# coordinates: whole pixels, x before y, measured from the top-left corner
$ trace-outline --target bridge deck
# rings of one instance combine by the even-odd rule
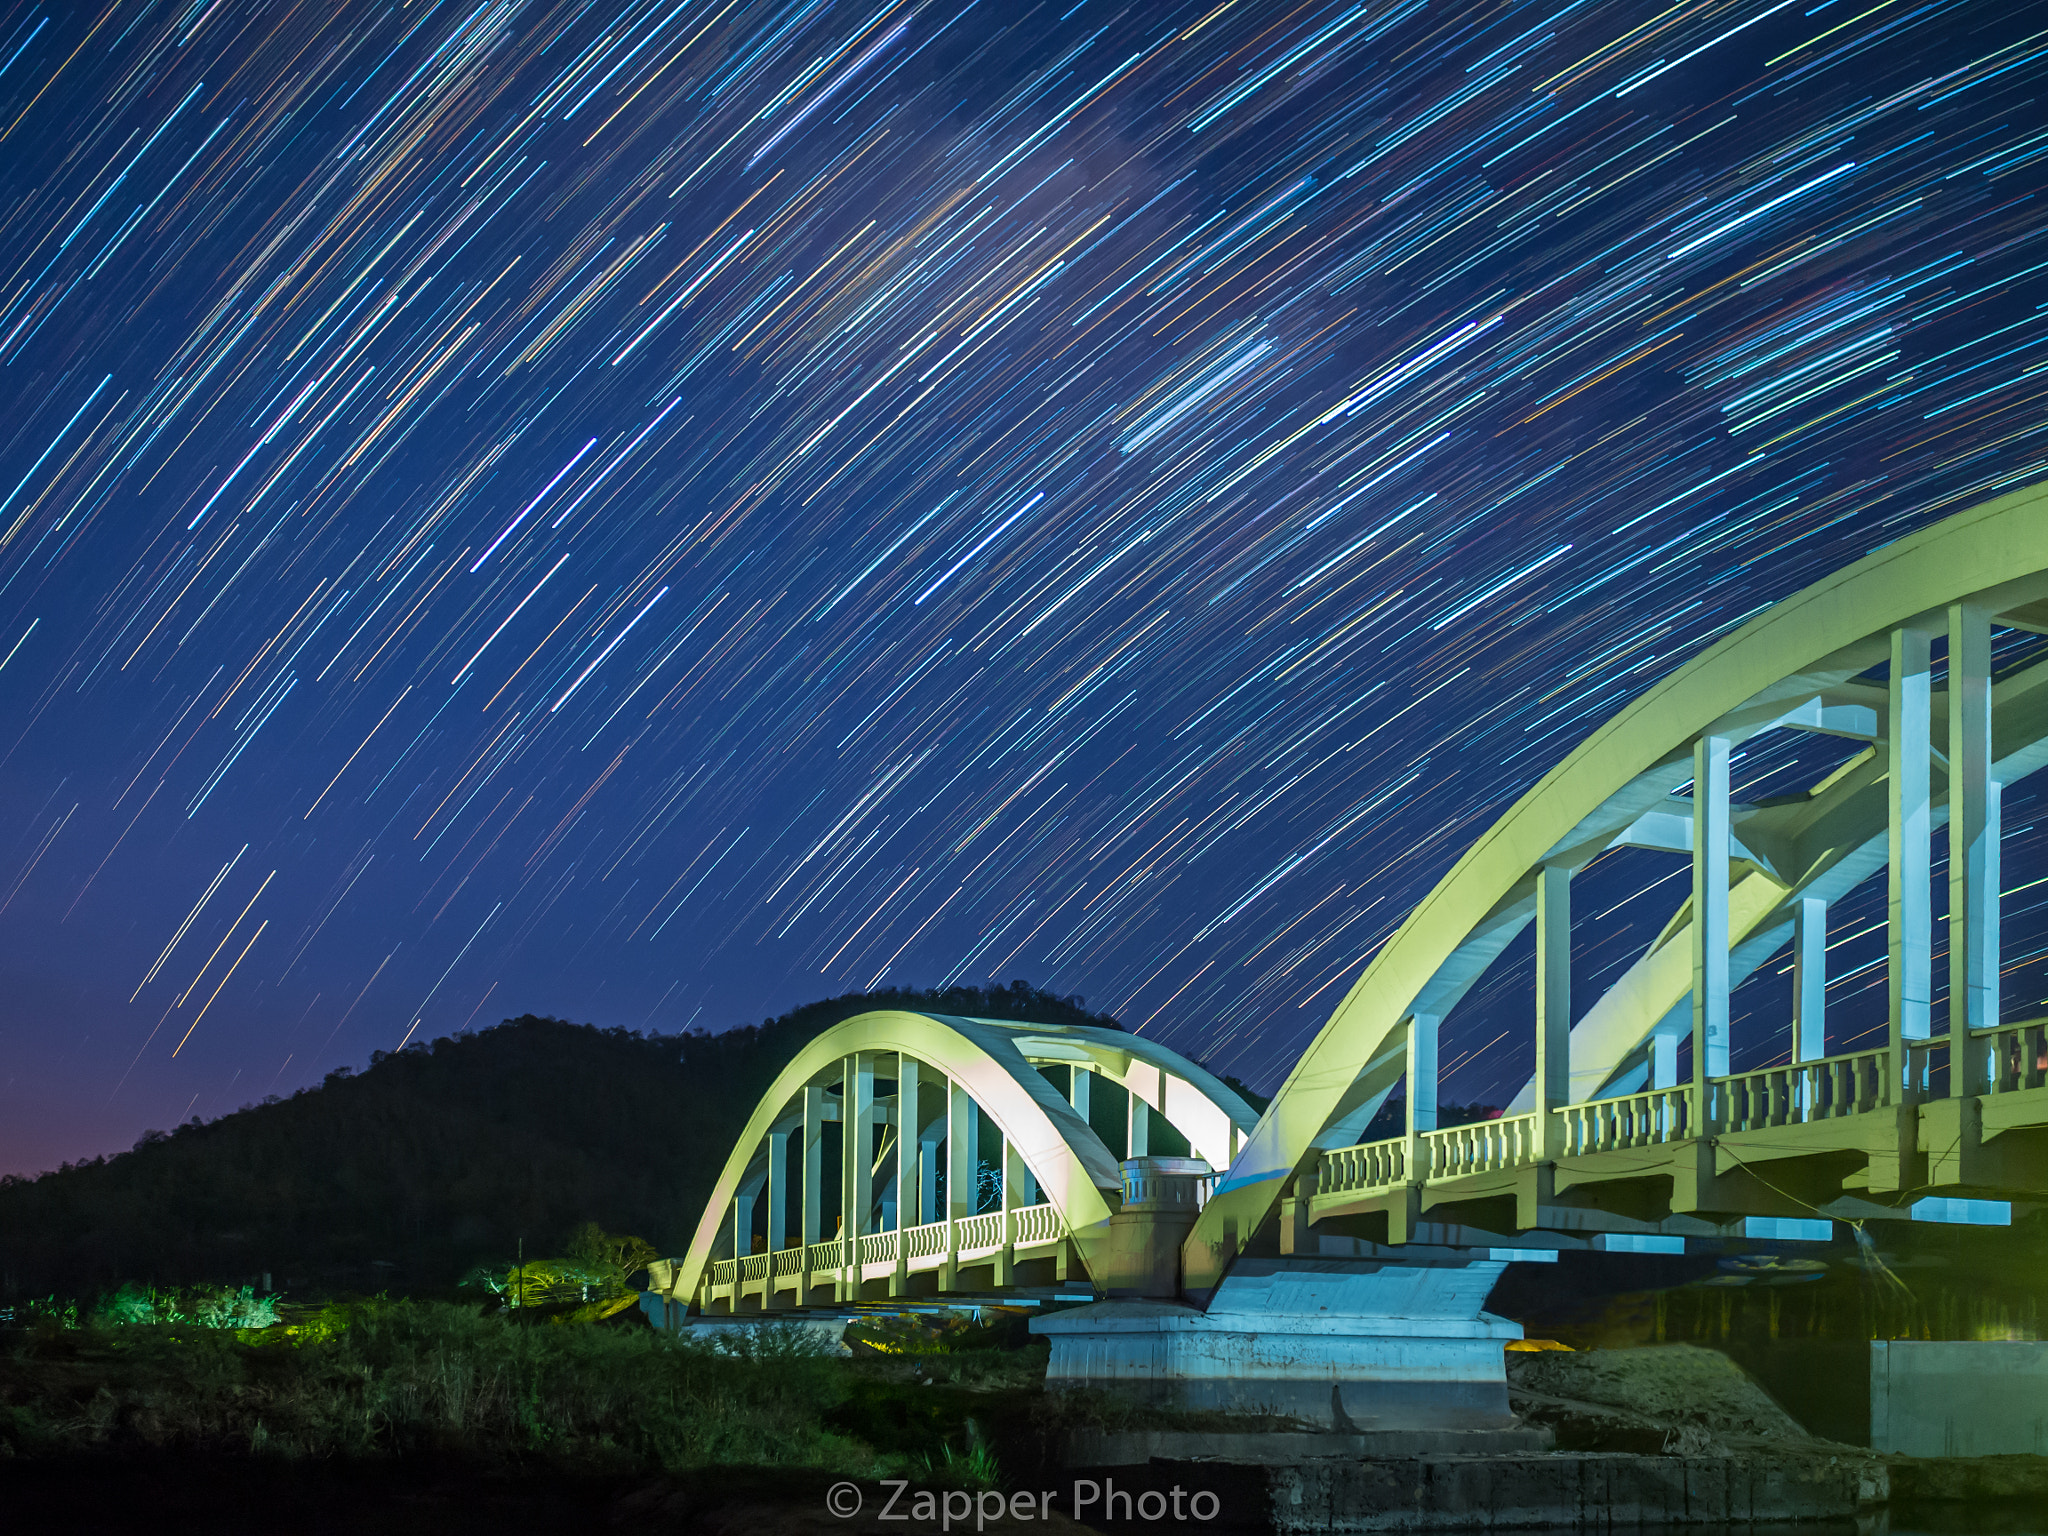
[[[1547,1133],[1533,1112],[1325,1151],[1297,1182],[1298,1213],[1310,1223],[1395,1210],[1414,1189],[1421,1208],[1507,1196],[1519,1198],[1518,1226],[1536,1226],[1532,1202],[1575,1186],[1672,1177],[1671,1210],[1698,1210],[1737,1199],[1764,1215],[1819,1210],[1826,1192],[1898,1192],[1908,1187],[2048,1189],[2048,1160],[2039,1146],[1997,1145],[2008,1132],[2048,1128],[2048,1018],[1973,1031],[1982,1093],[1947,1095],[1948,1047],[1944,1040],[1911,1045],[1898,1071],[1888,1047],[1710,1079],[1703,1094],[1692,1086],[1660,1088],[1552,1109]],[[1812,1166],[1748,1179],[1744,1190],[1703,1188],[1727,1174],[1795,1161]],[[1550,1169],[1547,1191],[1534,1188],[1530,1173]]]

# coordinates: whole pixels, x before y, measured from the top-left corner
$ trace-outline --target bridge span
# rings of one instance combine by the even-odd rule
[[[2034,486],[1945,519],[1769,607],[1621,709],[1497,819],[1373,957],[1261,1115],[1195,1062],[1133,1034],[904,1013],[868,1013],[821,1035],[775,1082],[728,1161],[685,1257],[656,1267],[654,1287],[672,1312],[746,1312],[969,1294],[1023,1298],[1150,1298],[1208,1326],[1246,1303],[1321,1311],[1346,1284],[1403,1265],[1486,1272],[1574,1247],[1676,1252],[1690,1240],[1826,1238],[1836,1219],[1979,1219],[2048,1193],[2048,1018],[2016,1017],[2001,1001],[2000,892],[2027,878],[2001,868],[2003,790],[2048,765],[2048,650],[2028,638],[2048,634],[2048,488]],[[1436,1124],[1442,1022],[1518,935],[1534,924],[1533,1074],[1506,1115],[1472,1125]],[[1617,848],[1662,855],[1689,877],[1662,927],[1595,997],[1574,996],[1573,957],[1599,941],[1606,915],[1574,915],[1574,875]],[[1830,1054],[1826,991],[1831,911],[1882,879],[1886,998],[1881,1044]],[[1731,793],[1731,762],[1782,732],[1847,742],[1843,758],[1791,792],[1747,802]],[[1792,972],[1772,1066],[1732,1071],[1730,992],[1768,963]],[[1362,1133],[1404,1083],[1402,1134],[1367,1142]],[[1459,1302],[1467,1337],[1490,1336],[1482,1289]],[[1353,1287],[1340,1309],[1377,1316],[1396,1303]],[[1320,1274],[1320,1302],[1281,1283]]]

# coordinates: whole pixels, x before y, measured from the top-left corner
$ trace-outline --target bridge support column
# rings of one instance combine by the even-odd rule
[[[1537,873],[1536,926],[1536,1019],[1534,1101],[1538,1155],[1543,1162],[1554,1162],[1563,1150],[1562,1120],[1556,1113],[1570,1101],[1571,961],[1570,869],[1546,864]]]
[[[771,1132],[768,1138],[768,1163],[765,1193],[767,1201],[766,1228],[766,1246],[770,1261],[762,1300],[763,1310],[771,1310],[781,1305],[776,1293],[775,1256],[787,1246],[787,1216],[788,1190],[787,1167],[790,1132],[784,1130]]]
[[[1388,1210],[1388,1242],[1396,1245],[1409,1242],[1422,1217],[1422,1193],[1431,1172],[1429,1146],[1423,1136],[1438,1128],[1438,1094],[1440,1017],[1432,1013],[1414,1013],[1408,1019],[1407,1032],[1405,1136],[1402,1171],[1406,1191],[1399,1204]]]
[[[841,1263],[837,1300],[843,1303],[858,1300],[861,1286],[860,1237],[866,1232],[873,1201],[872,1140],[874,1093],[874,1067],[872,1054],[863,1052],[845,1059],[842,1078],[841,1127],[842,1166]]]
[[[1729,1074],[1729,842],[1730,838],[1729,777],[1730,742],[1726,736],[1705,735],[1695,744],[1693,796],[1692,992],[1695,1125],[1709,1135],[1716,1118],[1709,1081]]]
[[[1826,958],[1828,902],[1816,897],[1801,897],[1796,905],[1794,915],[1793,1020],[1792,1059],[1795,1063],[1820,1060],[1826,1056],[1825,1023]]]
[[[1111,1390],[1186,1409],[1292,1415],[1336,1429],[1491,1429],[1512,1424],[1505,1386],[1503,1344],[1523,1334],[1519,1325],[1484,1312],[1485,1300],[1506,1265],[1485,1259],[1462,1266],[1362,1265],[1334,1261],[1240,1259],[1220,1283],[1206,1311],[1168,1300],[1113,1300],[1033,1319],[1030,1330],[1052,1341],[1047,1388]]]
[[[822,1241],[824,1198],[823,1135],[825,1090],[822,1085],[813,1083],[802,1088],[801,1165],[800,1208],[798,1226],[803,1255],[799,1263],[799,1300],[807,1305],[812,1300],[812,1288],[819,1283],[812,1270],[813,1246]]]
[[[1016,1210],[1025,1203],[1025,1184],[1029,1177],[1023,1158],[1005,1136],[1001,1145],[1001,1182],[1002,1246],[994,1264],[994,1284],[999,1287],[1010,1285],[1014,1278],[1016,1235]]]
[[[1930,635],[1924,630],[1903,627],[1892,632],[1888,708],[1889,880],[1888,903],[1888,960],[1892,1073],[1918,1090],[1917,1072],[1907,1072],[1910,1043],[1927,1041],[1931,1032],[1931,984]]]
[[[1983,1146],[1982,1097],[1990,1086],[1987,1044],[1973,1033],[1999,1023],[2000,786],[1989,775],[1992,753],[1989,613],[1979,604],[1957,603],[1948,609],[1948,660],[1949,940],[1948,1076],[1945,1095],[1921,1107],[1920,1144],[1927,1153],[1927,1183],[1937,1186],[1991,1182],[1997,1177]]]
[[[978,1191],[975,1113],[971,1097],[957,1081],[947,1080],[946,1178],[945,1183],[946,1256],[940,1268],[940,1291],[958,1290],[958,1222],[977,1213]]]
[[[913,1058],[899,1053],[897,1068],[895,1203],[896,1252],[894,1269],[890,1282],[890,1296],[900,1296],[908,1292],[908,1230],[921,1222],[919,1159],[920,1150],[919,1066]]]

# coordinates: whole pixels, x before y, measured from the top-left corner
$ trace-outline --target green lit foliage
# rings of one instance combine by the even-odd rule
[[[216,1329],[267,1329],[280,1322],[275,1295],[259,1295],[252,1286],[197,1285],[179,1288],[159,1288],[130,1281],[102,1299],[92,1311],[91,1321],[109,1327],[160,1324],[178,1324]]]
[[[573,1234],[566,1257],[523,1260],[508,1264],[475,1267],[461,1283],[495,1296],[505,1307],[548,1313],[552,1322],[599,1321],[635,1305],[639,1292],[633,1281],[658,1255],[658,1250],[641,1238],[609,1233],[594,1222],[587,1222]]]

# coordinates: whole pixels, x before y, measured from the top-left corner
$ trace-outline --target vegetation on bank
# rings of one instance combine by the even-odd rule
[[[232,1281],[303,1293],[446,1290],[477,1264],[517,1252],[558,1251],[580,1221],[645,1234],[666,1253],[685,1244],[726,1156],[763,1091],[804,1045],[829,1026],[868,1009],[895,1007],[1045,1023],[1117,1027],[1115,1019],[1020,981],[1006,986],[879,990],[815,1002],[754,1026],[666,1035],[597,1028],[528,1015],[491,1028],[375,1055],[364,1073],[337,1068],[322,1084],[215,1119],[147,1133],[131,1152],[75,1164],[37,1178],[0,1177],[0,1303],[36,1295],[94,1296],[134,1276],[159,1286]]]
[[[403,1300],[339,1304],[297,1324],[258,1330],[224,1330],[173,1323],[33,1328],[0,1343],[0,1456],[155,1450],[326,1459],[430,1454],[491,1463],[569,1467],[584,1471],[674,1471],[709,1465],[803,1466],[873,1476],[885,1455],[835,1419],[851,1397],[847,1368],[798,1330],[763,1329],[721,1349],[677,1341],[645,1327],[532,1325],[476,1306]]]

